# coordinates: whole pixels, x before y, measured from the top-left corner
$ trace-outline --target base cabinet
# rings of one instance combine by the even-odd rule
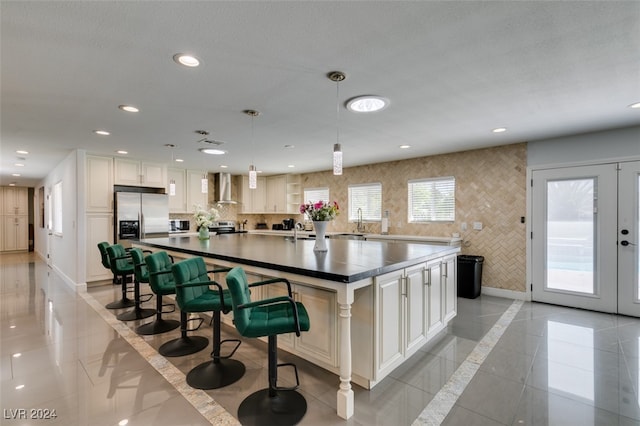
[[[112,273],[102,265],[97,243],[104,241],[110,242],[113,235],[113,215],[109,213],[106,214],[87,214],[86,263],[86,282],[109,280],[112,278]]]
[[[9,251],[28,250],[28,219],[26,215],[20,216],[3,216],[3,220],[1,225],[2,229],[2,251]]]

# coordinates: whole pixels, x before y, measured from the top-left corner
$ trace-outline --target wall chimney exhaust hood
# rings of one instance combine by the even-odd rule
[[[231,196],[231,173],[216,173],[214,176],[214,184],[215,188],[214,197],[215,203],[222,204],[237,204],[237,201],[234,201]]]

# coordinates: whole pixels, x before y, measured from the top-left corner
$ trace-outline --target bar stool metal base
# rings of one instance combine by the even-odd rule
[[[193,388],[206,390],[222,388],[235,382],[241,378],[245,372],[245,367],[242,362],[232,359],[221,359],[217,362],[209,361],[201,364],[192,369],[187,375],[186,382]]]
[[[164,333],[175,329],[180,326],[180,321],[174,320],[169,320],[159,319],[150,323],[144,324],[140,326],[135,330],[137,334],[142,335],[152,335]]]
[[[147,318],[156,314],[156,309],[149,309],[137,308],[132,310],[118,314],[116,318],[121,321],[130,321],[142,319]]]
[[[104,307],[107,309],[121,309],[131,307],[135,305],[135,301],[125,297],[121,299],[108,304]]]
[[[269,389],[262,389],[246,397],[238,408],[238,419],[243,426],[260,425],[272,425],[276,426],[293,425],[299,423],[306,413],[307,405],[305,398],[298,392],[294,390],[279,390],[274,398],[269,396]]]
[[[187,336],[185,337],[181,337],[162,344],[158,350],[160,354],[166,357],[176,357],[188,355],[201,351],[208,346],[209,342],[207,338],[200,336],[193,336],[191,337]]]

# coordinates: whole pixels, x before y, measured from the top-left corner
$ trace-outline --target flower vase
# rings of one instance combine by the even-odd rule
[[[315,242],[313,250],[317,252],[326,252],[328,249],[325,236],[326,234],[326,228],[329,221],[313,221],[314,228],[316,236],[315,238]]]
[[[211,237],[210,236],[209,228],[205,226],[201,226],[198,231],[198,238],[201,240],[207,240]]]

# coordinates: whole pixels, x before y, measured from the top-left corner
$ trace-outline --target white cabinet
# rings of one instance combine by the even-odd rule
[[[8,215],[28,215],[28,189],[25,187],[20,187],[8,186],[2,188],[3,208],[3,214]]]
[[[87,212],[108,212],[112,211],[113,197],[113,158],[107,157],[92,156],[88,155],[86,158],[86,208]]]
[[[185,212],[194,212],[194,205],[198,205],[208,209],[208,192],[202,192],[202,179],[207,176],[207,172],[199,170],[186,170],[186,208]]]
[[[299,338],[294,333],[278,336],[279,345],[290,349],[294,352],[302,355],[306,358],[310,358],[330,366],[337,366],[337,342],[338,338],[336,316],[337,303],[335,293],[330,291],[296,283],[291,283],[294,300],[303,304],[308,312],[311,326],[309,331],[302,333]],[[286,283],[278,283],[262,287],[262,298],[269,298],[287,295]],[[251,300],[257,300],[253,295]]]
[[[425,269],[424,265],[417,265],[400,271],[396,271],[376,277],[376,285],[378,344],[377,373],[384,376],[405,359],[413,353],[427,341],[426,324],[426,316],[428,312],[426,301]]]
[[[167,171],[168,180],[169,208],[169,213],[182,213],[186,212],[186,193],[185,170],[181,169],[168,168]],[[172,183],[175,185],[175,189],[173,195],[169,187]]]
[[[249,180],[248,176],[241,176],[239,185],[240,191],[240,200],[241,204],[240,209],[240,213],[246,214],[255,213],[265,213],[267,201],[266,196],[266,178],[262,177],[257,177],[257,185],[256,189],[249,189]]]
[[[152,163],[120,158],[115,158],[115,184],[162,188],[166,188],[167,182],[167,169],[164,164]]]
[[[444,270],[442,275],[444,282],[444,289],[445,293],[444,300],[444,320],[446,324],[451,319],[456,316],[457,310],[457,255],[454,254],[444,257],[442,262]]]
[[[271,213],[287,213],[286,180],[286,175],[280,175],[278,176],[273,176],[267,177],[266,181],[267,185],[266,186],[267,208],[266,212]]]
[[[4,215],[2,223],[3,236],[2,243],[2,249],[5,251],[28,250],[28,219],[26,215]]]
[[[444,320],[443,311],[443,296],[442,263],[442,259],[437,259],[427,263],[425,275],[426,275],[426,282],[428,289],[427,296],[428,300],[427,331],[428,336],[434,335],[442,329]]]
[[[98,249],[97,244],[104,241],[109,242],[113,240],[113,215],[110,213],[102,214],[88,214],[86,218],[87,220],[87,228],[86,245],[85,249],[87,254],[86,259],[86,282],[105,280],[110,280],[113,274],[103,266],[101,262],[101,257]]]

